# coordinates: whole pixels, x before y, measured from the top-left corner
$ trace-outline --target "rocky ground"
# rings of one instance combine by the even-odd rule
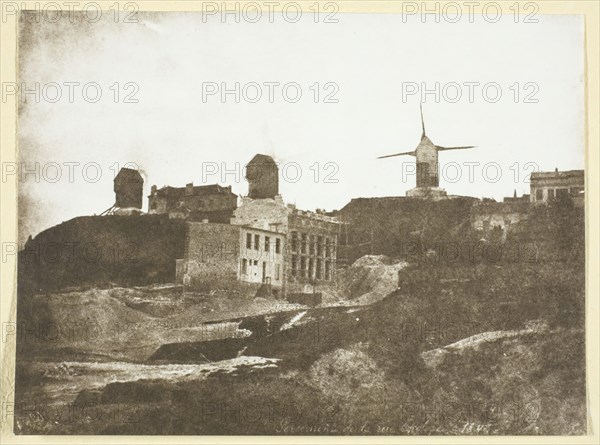
[[[34,326],[44,326],[18,344],[17,393],[22,406],[14,426],[19,433],[114,434],[580,434],[585,431],[585,388],[583,328],[579,322],[556,322],[577,316],[538,300],[546,291],[537,269],[529,271],[519,265],[491,270],[477,278],[449,281],[425,271],[415,271],[416,283],[398,289],[398,271],[408,266],[381,256],[363,257],[340,273],[337,293],[328,295],[320,307],[311,308],[268,299],[233,301],[225,294],[185,294],[176,286],[100,289],[35,296],[22,312]],[[514,311],[524,315],[506,324],[505,303],[498,297],[517,293],[520,297]],[[522,275],[518,289],[512,287],[516,274]],[[563,292],[574,288],[563,280]]]

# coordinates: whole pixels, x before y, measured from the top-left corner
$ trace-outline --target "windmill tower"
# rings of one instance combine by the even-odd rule
[[[438,151],[474,148],[474,146],[445,147],[436,145],[427,137],[425,127],[421,104],[420,109],[421,113],[422,133],[421,140],[414,151],[398,153],[379,157],[377,159],[399,156],[410,155],[416,157],[416,187],[406,192],[408,196],[414,197],[435,198],[441,198],[446,196],[446,191],[439,187],[439,176]]]

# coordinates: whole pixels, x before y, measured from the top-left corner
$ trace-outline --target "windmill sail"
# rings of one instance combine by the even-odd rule
[[[467,149],[477,147],[475,146],[465,146],[449,147],[445,147],[436,145],[437,150],[439,151],[452,150],[463,149]]]
[[[398,153],[394,154],[381,156],[376,159],[379,159],[391,157],[407,155],[417,156],[415,151],[411,151],[409,152]]]

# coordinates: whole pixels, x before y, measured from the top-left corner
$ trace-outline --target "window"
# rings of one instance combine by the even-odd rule
[[[541,189],[537,189],[536,192],[536,201],[543,201],[543,190]]]
[[[306,259],[305,257],[301,257],[300,264],[300,276],[302,277],[306,277],[307,275],[307,271],[306,267],[307,267]]]
[[[309,253],[310,255],[314,255],[315,253],[315,237],[312,235],[310,235],[309,240]]]
[[[275,253],[280,254],[281,252],[281,240],[280,238],[276,238],[275,251]]]
[[[316,263],[316,278],[320,280],[321,279],[323,278],[322,273],[322,262],[321,258],[317,258]]]
[[[313,258],[309,258],[308,275],[308,276],[310,279],[314,278],[314,260]]]
[[[297,277],[297,263],[298,259],[296,255],[292,255],[291,258],[291,275],[295,277],[296,275]]]
[[[252,245],[252,235],[249,233],[247,233],[246,236],[246,247],[247,249],[251,249]]]
[[[298,234],[296,231],[292,231],[291,238],[291,248],[292,252],[297,252],[298,246]]]
[[[556,189],[556,199],[561,198],[563,199],[568,197],[568,189],[564,188],[565,189]]]
[[[302,235],[301,233],[301,253],[305,254],[307,251],[307,236],[304,232]]]
[[[256,234],[258,235],[254,235],[254,248],[255,250],[259,250],[260,246],[260,235]]]
[[[270,250],[270,238],[269,236],[265,236],[264,250],[267,252],[271,251]]]
[[[554,200],[555,196],[555,190],[553,189],[548,189],[548,201]]]
[[[326,261],[325,264],[325,279],[327,280],[331,280],[331,263],[330,261]]]
[[[331,255],[331,242],[329,238],[326,238],[325,243],[325,253],[326,257],[330,257]]]
[[[263,281],[267,276],[266,267],[266,263],[264,260],[262,263],[262,275]]]
[[[276,280],[280,280],[280,264],[276,264],[275,267],[275,278]]]
[[[317,256],[319,256],[319,257],[323,255],[323,236],[318,236],[317,239]]]
[[[242,274],[245,275],[247,274],[247,268],[248,264],[247,259],[242,259]]]

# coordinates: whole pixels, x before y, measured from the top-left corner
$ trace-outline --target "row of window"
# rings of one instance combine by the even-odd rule
[[[329,281],[333,279],[333,261],[328,259],[324,260],[320,257],[315,258],[292,254],[291,259],[291,275],[294,277],[306,278],[311,279],[325,280]]]
[[[261,242],[261,235],[248,233],[246,235],[246,248],[249,249],[260,250]],[[264,243],[263,250],[270,253],[272,239],[270,236],[264,236]],[[281,239],[278,237],[274,237],[275,245],[275,253],[280,255],[281,251]]]
[[[319,257],[325,256],[327,258],[335,256],[335,241],[331,238],[319,235],[309,235],[305,233],[300,233],[292,230],[291,235],[291,251],[294,253],[306,254]]]
[[[551,188],[547,189],[548,201],[553,200],[562,197],[569,197],[567,196],[575,197],[579,197],[584,189],[583,187],[572,187],[568,188],[559,188],[553,189]],[[535,196],[536,201],[544,201],[544,189],[537,189]]]

